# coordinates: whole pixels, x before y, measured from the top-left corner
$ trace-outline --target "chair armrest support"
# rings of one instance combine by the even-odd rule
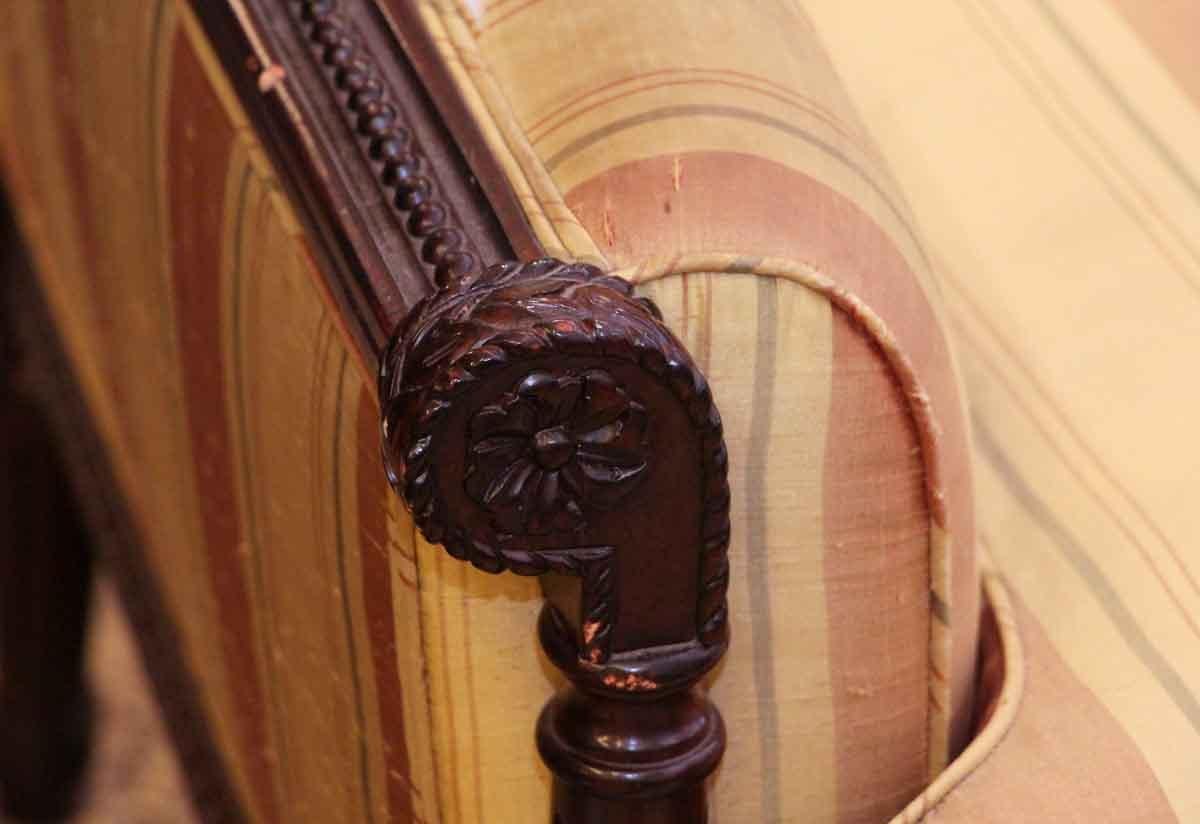
[[[704,782],[724,753],[724,727],[716,708],[693,687],[721,657],[728,643],[725,595],[728,581],[729,493],[721,422],[706,381],[651,302],[634,296],[630,284],[590,266],[546,259],[527,264],[507,263],[452,278],[412,309],[382,359],[380,379],[385,463],[390,481],[412,510],[423,537],[486,572],[542,576],[548,600],[537,628],[544,651],[574,685],[547,705],[538,723],[538,749],[555,775],[555,813],[563,824],[594,821],[704,820]]]

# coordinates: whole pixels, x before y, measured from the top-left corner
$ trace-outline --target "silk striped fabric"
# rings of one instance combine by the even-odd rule
[[[922,0],[899,13],[833,0],[782,2],[568,4],[565,0],[425,1],[419,8],[549,251],[618,268],[655,299],[710,377],[728,427],[734,500],[733,648],[709,684],[732,734],[713,792],[715,821],[1188,821],[1200,819],[1200,632],[1196,438],[1200,208],[1198,64],[1190,45],[1200,20],[1186,1]],[[142,532],[236,788],[254,821],[518,822],[547,807],[548,783],[529,732],[554,684],[530,631],[541,599],[533,581],[480,575],[421,541],[381,476],[372,385],[342,337],[304,234],[190,12],[172,0],[80,2],[0,6],[2,167],[62,331]],[[986,548],[981,585],[973,565],[976,543]]]
[[[57,323],[144,541],[151,572],[173,617],[212,732],[238,795],[254,822],[441,821],[423,651],[412,524],[382,475],[374,381],[352,351],[296,216],[188,7],[169,0],[80,3],[9,3],[0,5],[2,168]]]
[[[864,120],[875,135],[934,247],[971,409],[981,538],[1015,595],[1017,628],[1026,645],[1027,686],[1010,733],[969,779],[939,802],[936,821],[1200,821],[1200,632],[1200,513],[1188,500],[1200,474],[1196,364],[1200,358],[1200,70],[1195,47],[1200,8],[1191,2],[929,0],[902,17],[885,17],[848,4],[821,0],[805,4]]]
[[[425,3],[420,11],[547,249],[619,269],[658,302],[712,381],[727,427],[733,495],[732,651],[710,687],[734,733],[714,793],[715,816],[722,821],[882,821],[899,812],[966,742],[972,700],[979,601],[967,440],[961,401],[928,249],[876,149],[850,108],[808,21],[794,7],[752,2],[701,6],[690,2],[582,4],[541,0],[487,4]],[[444,780],[457,787],[465,812],[489,796],[459,769]],[[469,699],[489,718],[502,711],[505,690],[489,685]],[[491,782],[503,755],[484,752],[466,767]]]

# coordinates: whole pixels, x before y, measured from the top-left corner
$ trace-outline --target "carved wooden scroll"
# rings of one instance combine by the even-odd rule
[[[554,823],[706,821],[704,783],[724,751],[724,727],[716,708],[693,687],[725,652],[729,489],[722,429],[707,383],[651,302],[634,296],[630,284],[590,266],[546,259],[527,264],[507,263],[452,277],[414,307],[393,339],[381,365],[384,453],[389,479],[411,508],[424,537],[487,572],[542,576],[548,599],[537,628],[546,653],[575,685],[546,705],[537,727],[538,749],[555,776]]]

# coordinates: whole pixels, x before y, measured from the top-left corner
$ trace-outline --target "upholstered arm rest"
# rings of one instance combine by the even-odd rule
[[[943,769],[969,736],[979,609],[965,423],[929,252],[874,146],[850,109],[811,26],[796,12],[755,3],[701,13],[688,2],[591,6],[560,2],[467,9],[453,2],[377,3],[406,54],[388,53],[366,3],[313,0],[278,25],[280,48],[293,48],[288,76],[316,69],[302,98],[321,122],[339,118],[353,129],[360,152],[334,160],[348,180],[364,168],[369,179],[350,187],[347,205],[386,228],[362,203],[378,191],[412,253],[382,264],[419,276],[391,304],[372,286],[383,332],[396,331],[380,385],[390,469],[423,537],[414,550],[422,597],[422,666],[431,673],[432,737],[462,756],[434,761],[437,785],[510,821],[543,807],[545,790],[527,744],[534,718],[556,687],[530,653],[536,612],[551,661],[585,686],[652,693],[662,674],[620,661],[703,640],[718,587],[729,586],[730,651],[706,686],[733,731],[711,795],[718,819],[883,819],[896,813]],[[520,421],[525,407],[558,409],[556,399],[594,396],[620,423],[615,462],[584,475],[573,445],[548,442],[563,420]],[[709,458],[727,453],[677,411],[695,403],[648,394],[662,379],[645,354],[684,371],[666,385],[688,385],[704,373],[724,420],[731,494],[704,498]],[[564,741],[591,730],[588,748],[617,775],[632,771],[597,741],[640,739],[581,719],[578,707],[567,733],[541,735],[542,752],[564,785],[597,768]],[[541,573],[542,583],[471,577],[465,602],[460,576],[432,543],[489,571]],[[595,266],[593,270],[485,269],[488,264],[546,256]],[[409,59],[448,135],[437,133],[396,63]],[[693,780],[715,764],[714,733],[696,732]],[[695,519],[713,499],[732,513],[728,535]],[[681,673],[685,685],[714,663],[724,641]],[[658,307],[652,312],[599,273],[613,273]],[[449,137],[461,147],[466,169],[435,152]],[[707,544],[730,540],[728,578]],[[464,171],[480,182],[488,208],[473,206]],[[520,458],[491,433],[531,442]],[[610,569],[594,552],[610,546],[617,555]],[[331,106],[322,109],[315,85],[324,82]],[[414,306],[431,282],[440,294]],[[593,781],[597,798],[620,794]],[[492,651],[459,659],[458,647]]]
[[[454,3],[418,3],[419,20],[522,208],[533,235],[552,254],[591,262],[627,278],[655,303],[709,378],[725,422],[731,485],[730,615],[733,644],[709,691],[734,730],[712,799],[721,819],[883,820],[903,807],[966,744],[972,712],[979,598],[964,412],[928,250],[875,148],[851,110],[809,24],[799,13],[754,3],[703,11],[685,2],[581,8],[567,2],[469,12]],[[483,689],[472,698],[484,718],[500,711]],[[394,3],[397,20],[408,6]]]
[[[448,280],[440,290],[414,307],[384,357],[380,384],[386,464],[392,485],[403,494],[424,537],[485,572],[541,576],[550,600],[539,619],[540,640],[549,659],[578,686],[546,706],[538,725],[538,749],[556,775],[555,817],[567,822],[701,820],[705,817],[703,782],[716,766],[724,749],[725,730],[713,705],[688,689],[718,662],[728,643],[726,592],[728,582],[729,496],[721,421],[705,379],[650,301],[633,297],[631,285],[589,266],[546,259],[525,265],[510,262]]]
[[[29,83],[3,83],[7,110],[27,112],[37,128],[5,137],[5,176],[21,203],[67,343],[148,543],[149,566],[181,628],[182,649],[238,796],[256,819],[518,821],[541,819],[552,802],[561,822],[702,820],[706,801],[718,821],[885,821],[938,776],[970,737],[979,614],[972,495],[962,398],[941,312],[932,255],[877,151],[854,115],[808,21],[791,5],[758,3],[388,0],[197,1],[149,11],[131,2],[64,15],[13,7],[13,54],[61,25],[71,33],[51,63],[27,49]],[[93,92],[46,114],[23,102],[52,97],[68,76]],[[109,123],[101,109],[116,102],[147,117]],[[107,209],[98,192],[129,193],[130,209]],[[72,228],[63,252],[51,240],[59,224]],[[139,56],[127,66],[99,59],[116,51]]]

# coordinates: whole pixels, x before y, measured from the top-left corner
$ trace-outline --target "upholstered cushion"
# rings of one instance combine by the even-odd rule
[[[1200,91],[1192,34],[1200,29],[1195,3],[928,2],[904,16],[886,17],[833,0],[806,4],[863,118],[879,141],[938,255],[948,312],[971,407],[981,540],[1014,594],[1016,631],[1024,647],[1025,685],[1009,727],[958,776],[958,788],[915,805],[911,817],[936,804],[938,821],[1193,821],[1200,815],[1196,767],[1200,762],[1200,552],[1200,521],[1188,498],[1200,471],[1195,366],[1200,350],[1200,203],[1199,199]]]
[[[653,297],[709,374],[727,424],[734,506],[731,651],[709,684],[730,728],[730,749],[711,794],[717,821],[880,821],[901,810],[900,820],[1190,820],[1200,814],[1196,553],[1193,361],[1197,358],[1197,139],[1195,71],[1176,33],[1200,26],[1183,5],[1163,6],[928,1],[896,17],[832,0],[805,2],[808,15],[756,2],[623,4],[501,0],[492,5],[425,3],[418,23],[430,28],[545,247],[621,269]],[[183,5],[148,0],[109,5],[9,4],[0,11],[5,66],[3,168],[61,328],[139,525],[236,787],[255,820],[524,821],[547,806],[548,782],[529,731],[554,682],[530,632],[541,597],[533,581],[482,576],[421,541],[379,470],[376,400],[328,300],[310,245],[203,35]],[[973,508],[990,558],[980,594]],[[826,46],[867,126],[857,119],[825,55]]]
[[[802,18],[746,4],[673,35],[687,5],[629,17],[626,24],[562,3],[492,37],[450,7],[422,11],[452,66],[472,65],[460,88],[490,135],[548,251],[621,269],[655,299],[709,374],[725,418],[734,488],[732,650],[710,685],[733,733],[713,794],[715,815],[732,820],[877,820],[902,809],[967,739],[979,609],[962,403],[923,246]],[[204,38],[186,10],[150,2],[92,14],[13,9],[13,44],[48,44],[22,53],[22,82],[6,85],[8,111],[29,113],[32,129],[6,136],[6,166],[59,318],[174,614],[238,788],[256,817],[364,818],[367,809],[399,818],[514,821],[546,806],[548,785],[529,731],[555,682],[539,664],[531,629],[541,599],[536,582],[471,572],[420,540],[378,468],[375,404],[337,331],[305,238]],[[646,74],[652,87],[606,104],[610,85]],[[527,132],[546,115],[550,149],[535,151]],[[137,122],[101,116],[116,104],[148,112]],[[51,109],[27,106],[64,88],[70,95]],[[661,117],[660,78],[680,108]],[[137,57],[123,63],[101,59],[114,48]],[[567,31],[597,46],[582,53]]]
[[[927,249],[876,151],[850,109],[808,21],[796,10],[749,2],[710,7],[687,2],[583,4],[546,0],[526,6],[428,3],[421,10],[510,176],[544,245],[561,255],[595,260],[625,273],[657,301],[710,377],[726,423],[733,491],[732,648],[710,687],[735,732],[713,793],[716,816],[729,820],[883,820],[898,811],[965,743],[970,716],[979,605],[965,421]],[[485,751],[444,777],[467,790],[502,767]],[[486,719],[502,712],[505,689],[483,682],[469,699]]]

